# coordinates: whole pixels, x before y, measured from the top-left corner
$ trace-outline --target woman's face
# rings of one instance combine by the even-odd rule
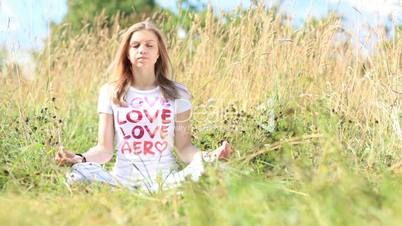
[[[145,30],[141,30],[133,33],[129,42],[129,46],[128,57],[133,67],[141,68],[146,67],[153,67],[157,60],[159,56],[158,45],[158,41],[157,37],[153,31]]]

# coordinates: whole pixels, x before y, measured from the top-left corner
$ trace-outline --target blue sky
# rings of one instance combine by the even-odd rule
[[[0,47],[3,46],[11,52],[18,52],[33,49],[40,50],[44,45],[43,41],[48,35],[48,26],[50,22],[59,23],[67,12],[67,7],[66,0],[0,0]],[[292,15],[296,26],[302,24],[307,15],[311,15],[319,18],[326,15],[331,10],[335,10],[346,17],[345,26],[352,31],[363,31],[369,27],[373,27],[379,24],[384,23],[388,25],[395,23],[402,24],[402,2],[399,0],[285,0],[281,8],[282,11]],[[229,11],[240,5],[245,8],[250,7],[250,0],[225,1],[211,0],[212,8]],[[155,0],[159,5],[174,11],[176,10],[176,0]],[[202,0],[198,1],[190,0],[190,2],[197,3],[201,2],[207,4],[209,0]],[[276,0],[265,0],[267,5],[271,5]],[[392,15],[390,20],[389,15]]]

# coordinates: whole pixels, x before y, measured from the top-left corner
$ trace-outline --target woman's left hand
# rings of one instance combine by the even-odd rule
[[[228,160],[230,156],[232,151],[231,146],[227,141],[223,141],[222,145],[210,153],[212,154],[212,155],[217,157],[219,159],[224,160]]]

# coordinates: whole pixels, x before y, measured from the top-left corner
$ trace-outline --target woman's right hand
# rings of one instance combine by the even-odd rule
[[[76,157],[75,153],[68,150],[65,150],[63,146],[60,146],[58,151],[56,152],[55,159],[57,165],[62,166],[71,166],[74,164],[79,162],[77,158]]]

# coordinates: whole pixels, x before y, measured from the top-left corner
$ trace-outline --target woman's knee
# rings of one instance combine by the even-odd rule
[[[71,171],[66,174],[66,179],[68,184],[72,184],[78,182],[90,182],[95,181],[108,182],[110,176],[108,174],[99,164],[91,162],[86,162],[84,163],[79,163],[75,164],[71,167]]]

